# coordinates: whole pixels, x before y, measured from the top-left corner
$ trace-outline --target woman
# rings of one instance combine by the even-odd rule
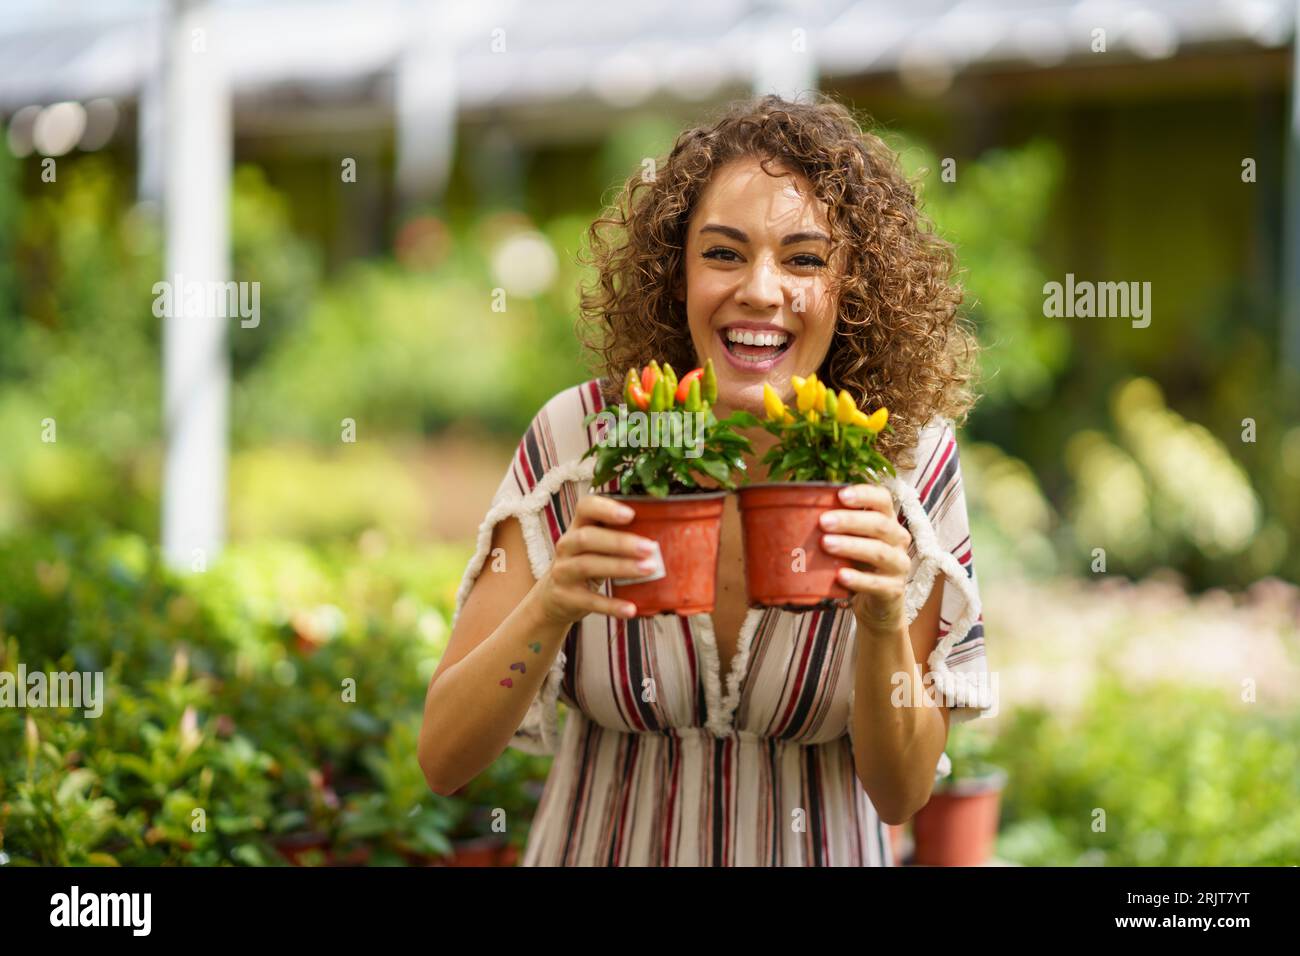
[[[538,412],[497,492],[457,598],[453,634],[427,693],[420,763],[433,791],[451,794],[490,764],[507,746],[556,756],[527,842],[524,865],[895,865],[885,825],[902,823],[927,802],[936,776],[949,771],[944,751],[950,720],[976,716],[983,707],[984,646],[953,424],[966,411],[973,341],[956,316],[963,293],[949,283],[952,250],[927,230],[894,154],[833,100],[795,103],[769,96],[733,105],[715,124],[684,132],[653,177],[632,176],[615,207],[589,230],[598,283],[584,293],[585,340],[599,360],[601,377],[559,393]],[[593,463],[581,456],[599,436],[583,417],[618,401],[624,372],[654,357],[686,370],[712,358],[717,369],[719,418],[738,408],[761,414],[764,382],[792,403],[791,377],[811,374],[892,415],[880,446],[900,471],[889,487],[854,485],[824,521],[824,548],[855,561],[841,579],[855,593],[850,610],[800,613],[747,608],[738,514],[731,495],[724,515],[715,613],[634,619],[634,608],[609,596],[608,578],[644,575],[648,541],[621,530],[631,510],[589,489]],[[759,460],[773,438],[757,431],[748,470],[755,481],[766,477]],[[562,698],[568,713],[561,733],[557,705]],[[937,698],[901,690],[941,688]]]

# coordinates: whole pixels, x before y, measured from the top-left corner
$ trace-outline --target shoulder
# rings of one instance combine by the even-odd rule
[[[593,413],[603,410],[606,406],[602,391],[603,382],[599,379],[592,379],[570,386],[556,393],[544,403],[534,416],[528,431],[541,433],[559,449],[567,450],[570,445],[581,455],[589,448],[594,434],[594,426],[584,424],[587,417]]]
[[[535,487],[547,473],[561,466],[569,466],[581,459],[595,441],[597,423],[584,424],[586,417],[605,408],[600,379],[591,379],[558,391],[538,409],[518,443],[513,465],[520,490],[525,492]]]
[[[597,411],[604,407],[601,389],[601,379],[591,379],[586,381],[563,388],[545,401],[538,410],[534,419],[543,417],[558,421],[567,416],[578,415],[579,419],[592,411]]]
[[[913,485],[920,491],[928,486],[932,486],[946,471],[950,476],[957,473],[959,467],[956,428],[951,420],[942,416],[936,416],[919,430],[917,440],[912,449],[912,466],[905,470],[899,469],[899,477]]]

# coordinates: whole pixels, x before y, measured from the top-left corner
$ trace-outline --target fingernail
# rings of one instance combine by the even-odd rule
[[[636,544],[636,549],[639,554],[649,555],[654,553],[655,547],[655,543],[647,539],[642,539]]]
[[[635,616],[637,610],[635,605],[630,603],[625,603],[621,609],[623,616],[630,618]]]
[[[840,499],[846,503],[856,503],[858,496],[857,489],[851,486],[840,489],[839,494]]]
[[[624,505],[619,505],[618,515],[621,517],[630,519],[635,515],[635,511],[631,507]]]
[[[645,559],[637,562],[637,568],[644,572],[650,572],[656,568],[656,562],[651,559]]]
[[[821,523],[824,528],[829,529],[839,528],[840,522],[839,516],[832,512],[824,512],[821,517]]]

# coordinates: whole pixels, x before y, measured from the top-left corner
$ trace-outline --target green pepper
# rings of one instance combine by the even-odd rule
[[[829,418],[834,420],[836,416],[838,407],[838,400],[837,393],[831,388],[827,387],[825,391],[825,397],[823,403],[823,412]]]
[[[705,402],[711,405],[717,402],[717,378],[711,357],[705,362],[702,380],[702,397]]]
[[[655,383],[654,388],[649,401],[649,411],[653,413],[667,410],[671,399],[668,392],[665,378],[661,375]]]
[[[671,409],[678,389],[678,380],[675,372],[670,364],[665,362],[662,368],[664,378],[666,379],[667,385],[668,402],[666,408]]]
[[[692,377],[688,376],[689,382],[688,392],[685,399],[684,406],[685,410],[689,412],[697,412],[702,411],[701,391],[699,377]]]

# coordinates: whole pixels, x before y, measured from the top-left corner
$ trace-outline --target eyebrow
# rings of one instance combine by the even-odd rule
[[[737,228],[720,224],[710,223],[705,225],[700,229],[700,233],[711,232],[717,232],[743,243],[749,243],[749,238],[746,233]],[[781,241],[782,246],[808,241],[815,241],[830,242],[829,237],[818,231],[805,231],[787,234]]]

